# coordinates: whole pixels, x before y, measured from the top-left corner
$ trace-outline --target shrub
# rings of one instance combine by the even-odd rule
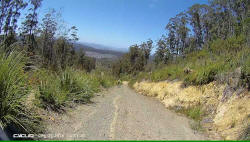
[[[174,79],[178,79],[182,78],[183,74],[184,76],[183,67],[179,64],[180,65],[176,65],[172,64],[174,65],[169,65],[166,67],[165,68],[156,70],[152,73],[151,78],[152,81],[161,81],[169,79],[173,80]]]
[[[44,108],[50,108],[54,110],[60,110],[70,102],[79,103],[84,103],[89,102],[94,93],[100,91],[100,87],[102,86],[106,88],[109,87],[113,86],[115,83],[115,78],[108,74],[102,75],[99,73],[87,73],[83,71],[77,70],[70,68],[65,69],[65,70],[58,74],[43,70],[38,71],[35,76],[38,76],[36,77],[32,77],[33,80],[39,80],[39,83],[37,84],[39,92],[37,96],[38,100],[40,100],[40,106]]]
[[[83,72],[71,69],[67,69],[61,74],[60,79],[61,85],[60,83],[60,88],[65,91],[68,92],[68,100],[75,102],[80,102],[82,103],[89,102],[90,98],[92,97],[94,93],[96,88],[93,86],[92,85],[91,81],[86,73],[83,73]]]
[[[38,86],[39,94],[38,92],[37,97],[40,101],[40,103],[41,107],[46,108],[50,108],[54,110],[58,110],[62,109],[62,107],[66,105],[67,97],[67,96],[69,92],[66,90],[62,90],[60,85],[60,78],[54,74],[50,73],[46,71],[40,71],[39,73],[40,78],[40,82]]]
[[[220,72],[224,65],[223,62],[213,63],[215,62],[209,62],[211,63],[207,63],[207,65],[203,66],[198,66],[193,70],[195,71],[185,77],[184,82],[187,84],[200,85],[207,84],[215,80],[216,75]]]
[[[200,107],[198,106],[196,107],[190,108],[187,113],[188,116],[193,119],[197,121],[200,121],[202,118],[203,113],[202,112]]]
[[[248,57],[243,64],[241,72],[241,85],[248,88],[249,91],[250,89],[250,56],[248,56]]]
[[[181,113],[184,114],[190,118],[191,118],[196,121],[201,121],[204,114],[204,112],[202,110],[200,105],[196,105],[198,106],[194,106],[186,108],[182,107],[177,110],[178,109],[174,109],[177,113]]]
[[[108,88],[114,86],[116,83],[116,78],[107,71],[100,71],[96,70],[98,71],[92,72],[91,77],[94,84],[95,82],[96,86],[99,85],[105,88]]]
[[[27,80],[26,79],[26,75],[23,70],[25,62],[24,57],[23,59],[23,54],[14,51],[10,52],[8,56],[2,52],[0,54],[0,128],[17,133],[36,133],[41,130],[39,118],[37,117],[35,113],[25,107],[23,103],[26,96],[30,93],[29,89],[26,84]]]

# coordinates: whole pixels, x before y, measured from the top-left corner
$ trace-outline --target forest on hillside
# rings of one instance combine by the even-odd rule
[[[241,81],[240,86],[250,87],[250,34],[250,4],[248,0],[212,0],[207,4],[196,4],[184,11],[171,18],[167,24],[166,22],[166,34],[162,35],[154,45],[152,40],[149,40],[139,45],[136,44],[129,47],[129,52],[120,59],[117,63],[113,65],[113,71],[116,75],[125,79],[132,75],[132,82],[144,79],[155,81],[158,81],[170,79],[179,79],[184,80],[185,84],[201,85],[206,84],[215,80],[221,80],[225,82],[227,77],[227,73],[233,72],[240,67],[240,77]],[[148,62],[153,47],[156,51],[154,57],[153,62]]]

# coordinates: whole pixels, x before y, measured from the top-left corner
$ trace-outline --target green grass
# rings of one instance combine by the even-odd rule
[[[201,121],[203,117],[204,113],[201,108],[201,106],[195,106],[187,108],[174,109],[176,112],[184,114],[188,117],[196,121]]]
[[[209,62],[205,64],[207,65],[200,66],[196,66],[193,68],[193,72],[192,72],[189,74],[185,75],[184,83],[185,82],[187,84],[198,85],[207,84],[215,80],[216,75],[220,72],[222,72],[222,70],[225,64],[222,62]]]
[[[112,87],[112,86],[116,85],[117,81],[117,77],[116,79],[109,71],[105,70],[99,71],[101,70],[97,70],[91,73],[92,80],[96,82],[96,84],[98,84],[103,87],[106,88]]]
[[[46,109],[51,109],[57,111],[63,110],[64,107],[71,103],[86,103],[90,102],[91,97],[93,97],[95,93],[100,91],[102,87],[107,88],[115,85],[115,79],[111,75],[98,72],[88,73],[84,71],[78,70],[71,68],[67,68],[67,69],[58,73],[53,72],[46,70],[40,70],[36,72],[32,80],[33,83],[37,86],[38,90],[36,97],[39,101],[38,105]]]
[[[5,130],[8,129],[11,131],[18,133],[36,133],[41,131],[40,121],[36,114],[27,108],[25,106],[23,103],[26,97],[30,92],[30,90],[27,86],[27,79],[26,75],[23,70],[25,62],[25,59],[23,58],[23,54],[12,51],[8,56],[1,51],[0,56],[0,127]]]
[[[181,107],[177,109],[174,107],[169,109],[173,109],[175,112],[183,114],[188,117],[192,119],[193,120],[195,121],[191,122],[190,121],[190,126],[193,130],[200,131],[204,131],[204,127],[203,129],[201,122],[203,118],[205,115],[205,114],[202,110],[202,106],[201,106],[197,105],[199,106],[194,106],[186,108]]]
[[[44,70],[39,72],[40,81],[38,85],[38,94],[36,94],[36,98],[41,101],[39,105],[44,108],[50,108],[53,110],[59,110],[64,106],[66,105],[67,97],[67,96],[69,92],[68,90],[62,90],[61,87],[61,82],[60,78],[56,75],[47,71]]]
[[[167,67],[160,69],[155,70],[157,71],[152,72],[151,77],[150,75],[150,80],[155,81],[155,82],[164,80],[171,79],[169,80],[177,79],[181,78],[183,75],[183,69],[181,65],[171,64],[170,63]]]
[[[94,87],[96,86],[93,86],[90,79],[89,79],[87,74],[73,69],[66,69],[64,72],[63,71],[59,77],[60,81],[60,85],[59,88],[65,92],[67,92],[67,100],[75,102],[80,102],[82,103],[89,102],[94,93],[97,88]]]
[[[243,64],[241,72],[241,79],[242,83],[241,81],[242,86],[244,86],[248,88],[249,90],[250,88],[250,56],[248,56],[246,60],[245,59],[245,63],[244,61]]]

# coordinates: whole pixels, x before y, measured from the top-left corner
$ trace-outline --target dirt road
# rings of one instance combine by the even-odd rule
[[[148,140],[196,140],[207,139],[203,136],[196,133],[190,128],[188,119],[169,111],[160,103],[155,99],[136,94],[136,93],[125,85],[112,88],[105,92],[100,93],[100,94],[92,99],[94,103],[86,105],[79,106],[63,115],[55,116],[48,124],[48,133],[57,135],[55,139],[78,140]]]

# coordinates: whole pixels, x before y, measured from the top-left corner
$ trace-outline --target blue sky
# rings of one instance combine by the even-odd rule
[[[70,25],[74,25],[78,27],[79,31],[80,42],[86,42],[100,44],[117,48],[117,49],[121,48],[125,49],[134,44],[139,44],[144,41],[150,38],[154,41],[158,39],[162,34],[166,33],[165,29],[164,29],[170,18],[181,12],[185,10],[192,5],[196,3],[207,3],[207,0],[44,0],[42,5],[41,12],[42,13],[49,8],[62,9],[62,15],[64,20]]]

